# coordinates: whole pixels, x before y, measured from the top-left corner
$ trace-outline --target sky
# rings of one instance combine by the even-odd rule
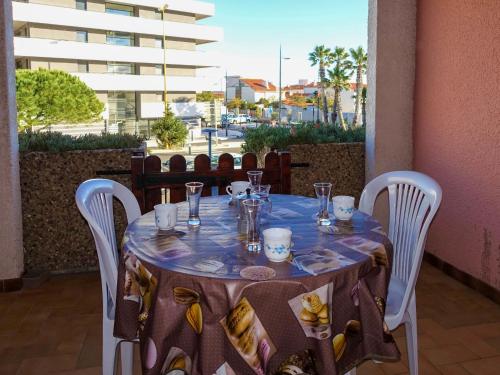
[[[308,56],[315,46],[323,44],[328,47],[342,46],[347,49],[362,46],[366,50],[367,38],[368,0],[204,0],[215,4],[215,16],[199,21],[200,24],[218,26],[224,28],[224,41],[201,45],[197,49],[218,54],[221,62],[220,68],[200,70],[199,74],[211,77],[214,86],[222,86],[225,72],[229,75],[239,75],[245,78],[261,78],[272,82],[277,85],[279,80],[279,46],[282,45],[283,57],[291,58],[282,62],[282,85],[297,83],[299,79],[317,80],[317,67],[311,67]]]

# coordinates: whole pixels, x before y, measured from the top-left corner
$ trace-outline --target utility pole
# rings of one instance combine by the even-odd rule
[[[281,123],[281,117],[282,97],[282,71],[282,48],[280,43],[279,54],[279,99],[278,118],[278,124],[280,127]]]
[[[159,9],[162,13],[162,17],[163,35],[163,65],[164,87],[164,114],[166,115],[168,111],[167,85],[167,74],[166,76],[167,71],[166,52],[167,45],[166,44],[165,19],[165,13],[168,6],[169,5],[165,4]]]
[[[278,118],[278,125],[281,125],[281,121],[282,93],[282,60],[290,60],[290,58],[286,57],[282,57],[282,47],[280,43],[279,54],[279,99]]]
[[[225,112],[226,118],[225,116],[226,124],[226,137],[228,137],[229,124],[228,117],[227,98],[227,78],[228,78],[227,74],[227,70],[226,69],[225,76],[225,89],[224,98],[225,108]]]

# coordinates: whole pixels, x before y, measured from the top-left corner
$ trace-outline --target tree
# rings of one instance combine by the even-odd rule
[[[18,131],[24,131],[35,126],[48,126],[63,123],[71,124],[95,122],[100,119],[105,106],[97,97],[94,91],[77,77],[63,71],[41,69],[37,70],[16,70],[16,94],[18,118]]]
[[[300,107],[306,107],[308,102],[306,97],[303,95],[298,94],[294,94],[288,98],[288,103],[289,101],[292,105]]]
[[[362,121],[362,126],[365,127],[366,127],[366,106],[367,92],[367,88],[365,87],[363,87],[361,93],[361,103]]]
[[[349,79],[348,70],[352,69],[351,63],[348,59],[349,55],[345,49],[341,47],[335,47],[335,48],[332,54],[333,55],[334,63],[333,76],[336,81],[334,85],[330,78],[329,86],[334,89],[334,99],[332,111],[332,121],[335,126],[338,116],[339,118],[338,114],[343,112],[337,108],[341,105],[340,100],[340,95],[341,91],[348,88]],[[347,74],[347,86],[342,82],[343,78],[341,78]],[[341,117],[339,120],[343,128],[345,126],[343,116],[339,116]]]
[[[309,55],[309,59],[312,66],[318,65],[319,82],[318,83],[321,93],[323,100],[323,109],[324,119],[325,123],[328,123],[328,108],[326,94],[325,90],[326,78],[326,74],[325,72],[326,68],[330,66],[333,61],[333,56],[331,50],[323,45],[319,46],[316,46],[313,51]]]
[[[196,101],[199,102],[210,102],[214,100],[215,98],[213,92],[207,91],[203,91],[203,92],[196,94]]]
[[[154,123],[152,127],[152,131],[155,135],[158,143],[162,148],[170,149],[175,146],[182,145],[185,141],[188,134],[188,130],[185,124],[179,119],[174,115],[169,106],[168,105],[166,111],[163,117],[159,119]]]
[[[341,95],[342,90],[346,90],[350,87],[349,78],[350,76],[347,70],[341,66],[337,65],[331,70],[328,70],[329,81],[330,85],[334,90],[334,114],[333,120],[335,125],[335,122],[338,117],[341,126],[344,130],[348,130],[344,120],[343,116],[341,98],[340,93]]]
[[[363,86],[362,77],[366,71],[367,67],[367,54],[360,45],[357,49],[349,49],[351,57],[353,66],[353,73],[356,73],[356,86],[355,107],[355,111],[352,126],[357,127],[360,122],[360,108],[362,93]]]
[[[248,105],[249,103],[247,101],[243,100],[241,100],[240,105],[239,109],[240,108],[242,110],[246,110],[248,109]]]
[[[258,102],[257,103],[257,104],[261,104],[266,108],[267,108],[271,105],[271,101],[265,98],[260,98]]]
[[[231,110],[238,108],[239,109],[241,107],[242,103],[241,99],[237,98],[235,98],[233,99],[227,103],[227,108]]]

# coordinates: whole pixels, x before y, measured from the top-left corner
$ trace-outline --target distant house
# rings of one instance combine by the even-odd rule
[[[304,89],[305,89],[305,85],[300,84],[296,84],[294,85],[289,85],[284,87],[283,90],[285,97],[287,97],[295,95],[303,95],[305,94]]]
[[[269,100],[277,100],[279,94],[276,86],[270,82],[262,79],[254,79],[242,78],[239,76],[231,76],[227,78],[227,100],[229,101],[235,98],[238,98],[246,101],[250,103],[255,103],[263,98]]]

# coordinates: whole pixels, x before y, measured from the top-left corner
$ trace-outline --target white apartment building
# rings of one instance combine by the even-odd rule
[[[34,69],[42,68],[63,70],[77,76],[96,92],[100,100],[105,103],[107,109],[104,115],[110,123],[123,122],[134,122],[161,117],[163,113],[164,70],[163,39],[164,32],[166,37],[166,68],[168,100],[176,114],[185,119],[196,117],[204,111],[204,107],[196,104],[196,93],[211,89],[209,81],[203,78],[199,69],[218,65],[217,57],[197,50],[197,45],[221,41],[224,33],[221,28],[197,24],[198,20],[215,15],[215,6],[210,3],[194,0],[28,0],[12,2],[15,34],[14,44],[17,68]],[[164,21],[159,10],[164,4],[168,6]]]

